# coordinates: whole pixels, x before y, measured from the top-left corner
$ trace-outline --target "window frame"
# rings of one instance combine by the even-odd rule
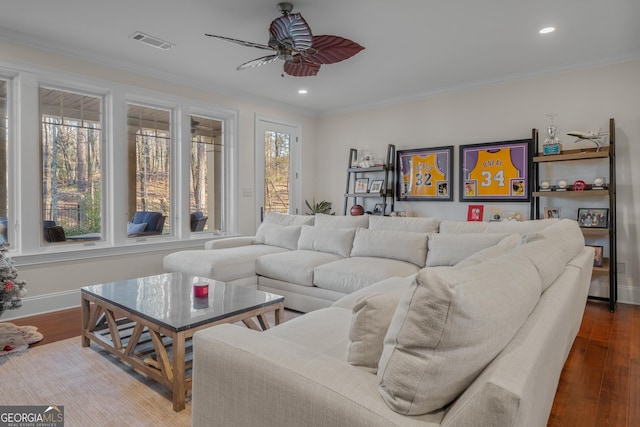
[[[91,90],[69,87],[53,84],[48,84],[40,83],[37,88],[38,94],[38,123],[39,127],[38,131],[39,167],[39,172],[40,176],[39,181],[40,217],[41,225],[44,220],[43,191],[42,184],[43,178],[42,131],[42,118],[43,114],[40,94],[41,89],[57,90],[58,91],[95,97],[100,99],[100,116],[101,130],[100,153],[101,173],[100,184],[101,192],[105,193],[106,176],[109,163],[107,157],[107,146],[109,139],[107,135],[110,131],[106,122],[107,118],[106,109],[108,92]],[[105,220],[105,211],[106,205],[105,198],[101,196],[100,207],[101,231],[101,241],[107,240],[105,229],[108,225]],[[47,241],[43,238],[41,232],[40,246],[45,247],[56,246]],[[85,243],[81,241],[70,241],[64,245],[71,245]]]
[[[7,107],[10,118],[8,133],[9,159],[8,172],[9,216],[12,227],[10,256],[21,265],[27,265],[129,254],[194,247],[218,236],[218,232],[191,233],[189,226],[189,179],[190,114],[197,114],[215,118],[223,122],[225,151],[224,158],[223,215],[225,219],[225,234],[236,234],[238,225],[235,215],[238,204],[237,139],[239,124],[239,110],[220,107],[216,104],[161,91],[142,88],[113,81],[47,69],[38,66],[7,64],[0,59],[0,77],[11,81],[11,93],[13,98]],[[42,231],[42,211],[41,118],[39,92],[40,86],[102,97],[102,198],[101,202],[102,240],[59,245],[43,244]],[[172,234],[154,239],[131,239],[126,236],[126,197],[127,185],[117,176],[127,172],[121,165],[127,160],[126,147],[121,142],[126,137],[126,107],[129,102],[172,109],[171,176],[171,216]],[[38,159],[38,172],[34,176],[33,159]]]

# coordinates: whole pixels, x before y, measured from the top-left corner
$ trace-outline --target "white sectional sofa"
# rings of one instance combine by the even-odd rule
[[[262,333],[233,325],[221,325],[195,333],[192,404],[192,426],[204,426],[502,426],[546,426],[561,371],[578,330],[586,302],[593,261],[593,249],[584,245],[584,238],[575,220],[547,221],[501,224],[441,222],[439,237],[430,236],[426,266],[408,277],[390,277],[346,295],[329,307],[310,312]],[[474,234],[512,231],[495,244],[482,248]]]
[[[491,246],[514,233],[520,234],[541,229],[558,220],[548,220],[505,223],[472,223],[417,217],[407,218],[376,216],[337,216],[318,214],[314,216],[288,215],[269,213],[253,237],[234,237],[207,242],[204,250],[186,250],[167,255],[162,262],[166,271],[178,271],[238,285],[252,287],[284,296],[286,308],[306,312],[327,307],[344,296],[389,277],[409,277],[426,266],[452,265],[484,247]],[[453,234],[466,234],[462,238]]]

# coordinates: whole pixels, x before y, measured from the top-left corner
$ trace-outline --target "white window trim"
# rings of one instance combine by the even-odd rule
[[[29,65],[0,60],[0,76],[11,80],[11,100],[7,110],[11,113],[9,135],[9,212],[12,228],[10,256],[20,265],[45,263],[196,246],[201,247],[203,241],[221,237],[214,232],[188,233],[188,221],[189,187],[184,191],[184,171],[189,169],[189,156],[182,152],[190,146],[181,141],[190,141],[190,113],[203,114],[223,121],[225,150],[224,165],[224,214],[227,235],[237,233],[238,185],[238,111],[168,93],[158,92],[110,81]],[[103,96],[103,168],[102,223],[104,241],[50,245],[42,245],[42,223],[40,165],[35,168],[38,172],[34,174],[34,159],[40,159],[40,123],[39,90],[42,86]],[[121,142],[126,136],[126,105],[130,102],[172,109],[173,132],[172,137],[172,223],[176,231],[170,236],[161,236],[145,239],[130,239],[126,237],[126,176],[116,173],[117,165],[127,164],[126,148]]]

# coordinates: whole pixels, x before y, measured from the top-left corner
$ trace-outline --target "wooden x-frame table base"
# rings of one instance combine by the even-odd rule
[[[172,392],[174,412],[185,408],[185,399],[187,391],[191,390],[192,379],[190,373],[192,365],[191,350],[191,337],[199,330],[224,323],[233,323],[241,321],[249,328],[259,331],[269,329],[269,323],[265,314],[274,312],[276,326],[284,320],[284,302],[275,303],[226,318],[192,328],[177,332],[171,330],[91,295],[81,292],[82,318],[82,347],[88,347],[93,341],[135,369],[169,388]],[[259,325],[252,319],[256,317]]]

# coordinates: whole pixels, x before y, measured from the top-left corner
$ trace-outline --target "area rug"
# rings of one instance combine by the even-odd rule
[[[37,343],[43,339],[43,335],[37,331],[37,327],[33,326],[17,326],[12,323],[0,323],[0,356],[26,350],[29,346],[31,344]]]
[[[168,389],[116,360],[104,350],[94,344],[89,348],[81,348],[81,337],[76,337],[46,345],[34,347],[25,352],[13,353],[0,358],[0,370],[2,382],[12,392],[0,393],[0,405],[51,405],[64,406],[65,427],[105,426],[191,426],[191,403],[188,397],[185,410],[174,413],[170,393]]]

